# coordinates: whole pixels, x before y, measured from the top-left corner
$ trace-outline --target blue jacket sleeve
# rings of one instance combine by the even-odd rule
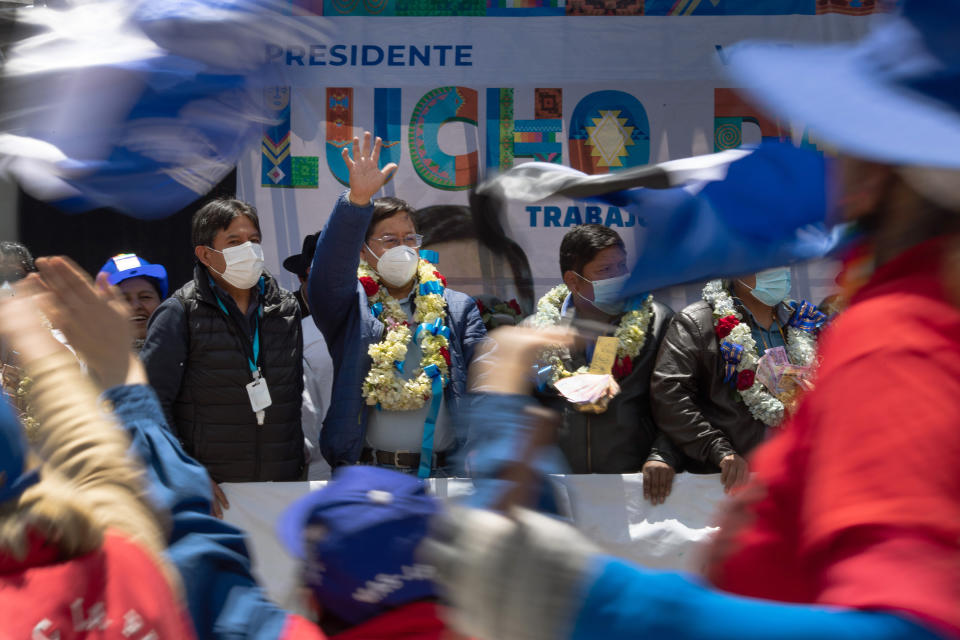
[[[175,424],[172,419],[173,404],[179,392],[189,348],[189,338],[186,313],[179,299],[171,296],[155,310],[149,321],[146,339],[141,352],[141,357],[147,372],[148,377],[159,399],[166,418],[166,424],[175,429]]]
[[[332,213],[319,237],[308,281],[308,299],[313,319],[329,344],[336,339],[352,304],[357,304],[357,269],[366,231],[373,214],[373,206],[357,207],[351,204],[345,192],[339,197]]]
[[[465,502],[471,506],[478,508],[491,508],[511,487],[507,481],[500,478],[506,467],[517,462],[532,437],[533,426],[525,409],[538,403],[529,396],[486,393],[480,392],[470,397],[465,409],[470,435],[465,464],[474,480],[475,491]],[[535,457],[531,464],[538,477],[538,486],[534,488],[535,509],[549,513],[557,513],[559,509],[551,486],[546,476],[550,474],[563,473],[568,469],[557,447],[542,449]]]
[[[463,336],[462,345],[462,351],[465,364],[469,367],[473,359],[476,347],[486,338],[487,332],[480,313],[475,304],[469,308],[466,315],[465,322],[465,327],[461,335]]]
[[[574,623],[571,640],[602,638],[613,640],[652,637],[668,637],[674,640],[856,640],[864,638],[875,640],[935,640],[941,637],[906,617],[888,612],[859,610],[824,606],[789,604],[735,596],[709,588],[695,579],[678,573],[645,570],[608,556],[597,556],[592,566],[580,609]]]
[[[167,551],[168,558],[181,574],[189,609],[198,637],[228,640],[273,640],[281,636],[288,614],[268,599],[253,577],[244,532],[232,525],[210,515],[212,495],[210,481],[205,469],[184,452],[175,436],[166,428],[161,408],[152,388],[142,385],[114,387],[104,394],[112,404],[114,413],[132,437],[131,453],[144,462],[153,500],[157,508],[171,513],[173,524]]]

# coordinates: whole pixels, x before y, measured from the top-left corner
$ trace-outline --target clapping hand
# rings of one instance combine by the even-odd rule
[[[371,132],[365,131],[363,137],[362,150],[359,138],[354,136],[352,146],[352,158],[347,148],[343,149],[342,155],[349,172],[349,201],[358,206],[368,206],[373,195],[377,193],[399,166],[395,163],[390,163],[382,169],[379,168],[379,158],[382,145],[381,139],[377,137],[371,149]]]
[[[49,306],[42,299],[50,296],[44,288],[39,276],[32,274],[15,285],[16,295],[0,300],[0,335],[12,348],[16,354],[18,365],[24,367],[53,354],[67,351],[65,347],[55,339],[41,311],[41,307]]]
[[[61,331],[70,345],[87,365],[92,376],[104,389],[123,384],[146,383],[146,376],[141,364],[131,350],[132,338],[127,304],[116,289],[108,284],[106,274],[101,274],[95,282],[77,265],[66,257],[39,258],[36,262],[40,277],[30,276],[33,304],[48,318],[53,327]]]

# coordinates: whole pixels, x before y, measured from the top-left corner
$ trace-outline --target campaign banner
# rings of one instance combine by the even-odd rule
[[[536,298],[561,280],[557,252],[563,235],[577,224],[596,223],[618,230],[632,256],[646,243],[643,212],[604,204],[560,199],[541,203],[508,203],[503,210],[469,208],[469,194],[482,179],[527,161],[561,163],[592,175],[734,148],[766,139],[792,140],[796,145],[820,147],[802,124],[771,119],[743,99],[722,73],[726,54],[736,42],[751,39],[820,43],[854,40],[867,32],[868,20],[854,15],[715,16],[602,18],[526,17],[399,17],[381,21],[356,17],[304,18],[334,22],[335,42],[289,45],[280,40],[268,46],[268,57],[282,70],[283,84],[265,90],[263,99],[276,117],[265,125],[259,147],[249,149],[238,165],[238,196],[254,204],[260,213],[268,268],[290,289],[298,287],[295,277],[279,268],[284,258],[299,251],[304,235],[320,230],[349,178],[340,153],[365,129],[384,139],[381,163],[397,162],[399,169],[381,193],[405,199],[413,208],[427,248],[436,250],[450,287],[475,295],[517,300],[530,313]],[[833,265],[819,263],[795,268],[795,295],[818,302],[833,286]],[[700,295],[698,283],[663,292],[664,302],[678,308]]]

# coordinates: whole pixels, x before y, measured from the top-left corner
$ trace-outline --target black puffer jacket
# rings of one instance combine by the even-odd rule
[[[688,471],[707,473],[719,471],[719,463],[725,456],[735,453],[745,456],[764,440],[767,426],[752,416],[732,385],[723,382],[724,366],[714,328],[712,309],[708,303],[700,301],[690,305],[675,315],[662,341],[651,381],[651,404],[654,416],[660,428],[688,457],[683,464]],[[781,325],[786,326],[793,312],[785,304],[777,306],[777,314]],[[751,317],[743,308],[739,308],[744,319]]]
[[[226,301],[231,315],[228,319],[218,305],[204,269],[198,265],[193,279],[161,306],[178,305],[184,310],[187,354],[181,365],[179,386],[170,403],[164,402],[174,429],[188,453],[204,465],[216,482],[290,481],[300,479],[304,465],[301,423],[302,381],[302,339],[299,307],[293,295],[281,289],[271,276],[266,275],[262,304],[260,362],[263,376],[268,385],[272,405],[265,410],[264,425],[258,425],[245,387],[252,380],[247,359],[251,333],[249,323],[232,302]],[[153,356],[147,369],[163,400],[165,382],[158,379],[166,372],[158,368],[162,359]],[[158,321],[169,324],[172,309],[167,309]],[[166,373],[172,373],[168,362]]]
[[[638,472],[649,459],[667,462],[677,471],[681,456],[669,439],[658,429],[650,408],[649,384],[660,342],[666,331],[673,313],[667,306],[655,301],[653,305],[654,315],[648,330],[648,339],[634,361],[632,372],[620,381],[621,393],[612,400],[606,412],[601,414],[581,413],[556,393],[540,395],[541,403],[562,413],[562,420],[558,435],[558,443],[573,473],[596,473],[617,474]],[[573,370],[587,364],[585,353],[573,353],[567,369]]]

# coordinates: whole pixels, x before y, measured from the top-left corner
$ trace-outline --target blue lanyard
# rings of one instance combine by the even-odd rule
[[[247,357],[251,372],[255,378],[259,376],[259,369],[257,365],[259,361],[260,347],[259,321],[263,311],[261,302],[258,299],[258,306],[255,318],[255,330],[252,344],[253,358]],[[210,278],[211,289],[220,308],[229,320],[230,316],[229,311],[214,289],[214,281]],[[261,275],[259,282],[259,292],[261,299],[265,289],[264,279]]]

